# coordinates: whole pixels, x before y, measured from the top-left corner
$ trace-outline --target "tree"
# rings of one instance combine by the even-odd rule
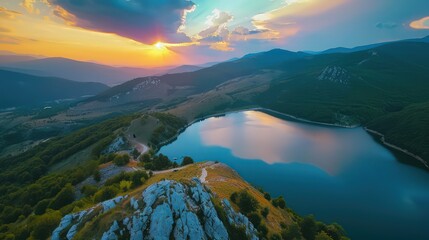
[[[262,216],[265,218],[267,218],[267,217],[269,213],[269,208],[268,207],[264,207],[261,211]]]
[[[181,164],[183,166],[191,164],[195,163],[194,162],[194,161],[191,157],[187,156],[185,156]]]
[[[50,199],[44,199],[40,201],[36,204],[36,205],[34,209],[34,213],[37,215],[41,215],[44,214],[49,205],[51,201]]]
[[[277,198],[272,200],[272,202],[273,206],[278,207],[282,209],[284,209],[286,207],[286,203],[283,197],[284,196],[280,196]]]
[[[259,227],[261,223],[261,219],[260,215],[255,212],[251,212],[253,213],[249,213],[247,216],[249,220],[253,225],[256,229],[257,228]]]
[[[114,159],[113,158],[113,163],[118,166],[123,166],[129,163],[130,157],[130,156],[126,154],[121,154],[123,155],[116,155]]]
[[[49,208],[56,210],[57,210],[73,202],[75,199],[74,187],[69,183],[58,193],[52,201],[49,206]]]
[[[259,208],[259,204],[257,200],[251,195],[246,191],[244,190],[239,193],[239,199],[237,204],[242,212],[245,214],[247,214],[257,210]]]
[[[140,158],[140,161],[143,162],[150,162],[151,160],[151,155],[148,153],[143,154]]]
[[[61,214],[57,211],[53,211],[45,214],[37,218],[32,225],[33,230],[31,234],[34,239],[47,239],[51,234],[53,230],[57,227],[60,222],[61,218]]]
[[[322,231],[320,232],[316,235],[314,239],[317,240],[333,240],[326,232]]]
[[[312,240],[315,239],[315,235],[316,235],[318,231],[317,224],[315,220],[313,215],[310,215],[303,218],[300,223],[301,231],[304,238],[308,240]]]
[[[284,230],[283,230],[281,234],[283,239],[286,240],[299,240],[303,239],[303,236],[302,236],[300,227],[295,223],[294,223],[288,227]]]
[[[135,148],[134,148],[131,154],[132,155],[134,159],[136,159],[140,156],[140,152]]]
[[[133,173],[132,174],[130,178],[132,183],[132,187],[134,188],[143,184],[149,177],[145,171],[137,171]]]
[[[269,202],[271,199],[271,197],[269,193],[267,192],[264,193],[264,198],[268,200]]]
[[[97,192],[94,196],[95,203],[96,202],[100,202],[114,198],[119,191],[120,190],[113,186],[108,186]]]
[[[132,182],[130,181],[122,180],[119,185],[120,186],[120,190],[124,192],[125,192],[131,188]]]

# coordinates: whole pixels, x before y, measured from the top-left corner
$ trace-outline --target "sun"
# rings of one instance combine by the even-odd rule
[[[154,46],[158,49],[162,49],[166,46],[161,42],[157,42]]]

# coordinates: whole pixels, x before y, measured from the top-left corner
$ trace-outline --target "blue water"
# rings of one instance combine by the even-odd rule
[[[389,151],[377,143],[361,128],[347,129],[314,125],[280,119],[264,113],[255,111],[244,111],[220,117],[210,118],[192,125],[188,128],[172,143],[161,148],[160,152],[172,158],[186,156],[190,156],[197,161],[215,160],[225,163],[234,169],[247,181],[254,185],[262,187],[273,195],[283,195],[289,207],[302,215],[313,214],[319,219],[326,222],[339,222],[353,239],[429,239],[429,173],[417,168],[399,163]]]

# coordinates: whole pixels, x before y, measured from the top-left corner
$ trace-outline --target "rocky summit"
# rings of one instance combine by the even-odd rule
[[[110,240],[119,239],[154,239],[158,240],[179,239],[199,240],[204,239],[230,239],[228,229],[239,228],[244,228],[249,239],[258,239],[257,231],[247,217],[235,211],[231,206],[228,200],[224,199],[220,201],[221,210],[216,208],[213,195],[208,187],[201,183],[199,179],[193,178],[190,182],[182,183],[171,180],[163,180],[149,186],[137,197],[122,196],[101,203],[89,209],[64,216],[59,225],[52,233],[51,240],[82,238],[77,233],[89,222],[108,214],[113,208],[123,208],[121,216],[115,215],[109,220],[110,224],[99,236],[92,236],[96,239]],[[221,211],[227,217],[222,221],[217,211]]]

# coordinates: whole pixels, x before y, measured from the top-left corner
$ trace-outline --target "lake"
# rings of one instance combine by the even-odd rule
[[[285,197],[288,206],[301,215],[314,214],[317,219],[327,222],[338,222],[344,227],[352,239],[429,239],[429,173],[417,168],[399,163],[389,151],[379,144],[362,128],[344,128],[323,126],[281,119],[259,111],[243,111],[219,117],[213,117],[193,124],[178,136],[177,140],[161,148],[160,152],[172,158],[190,156],[197,161],[215,160],[225,163],[234,169],[247,181],[262,188],[273,196],[281,195]]]

